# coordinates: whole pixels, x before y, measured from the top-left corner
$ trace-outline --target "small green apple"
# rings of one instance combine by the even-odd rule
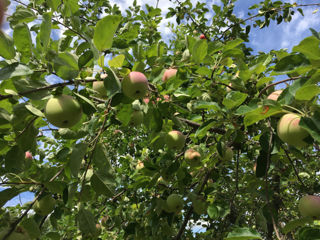
[[[170,69],[165,70],[164,75],[163,73],[162,81],[165,82],[169,79],[175,76],[176,76],[177,70],[178,69],[174,69],[170,68]]]
[[[167,201],[167,205],[169,210],[171,210],[171,211],[176,213],[182,210],[183,208],[183,202],[184,204],[183,200],[180,195],[176,194],[172,194],[168,196]]]
[[[122,84],[122,91],[124,95],[132,99],[141,99],[145,97],[147,93],[148,89],[148,81],[146,77],[143,73],[134,71],[130,73],[123,79]]]
[[[307,143],[303,140],[309,135],[306,130],[299,126],[299,124],[301,117],[298,115],[293,113],[289,113],[284,115],[283,115],[279,121],[277,127],[277,133],[279,138],[284,142],[295,147],[299,148],[307,145]]]
[[[166,137],[166,143],[169,149],[180,150],[184,147],[186,138],[185,137],[180,131],[173,130],[168,133]]]
[[[73,126],[80,121],[80,120],[82,116],[82,110],[80,105],[77,100],[72,97],[73,96],[64,95],[60,95],[49,99],[45,107],[45,115],[48,121],[52,124],[57,127],[64,128],[69,128]]]
[[[311,195],[305,195],[307,196],[303,196],[299,201],[299,203],[298,207],[300,212],[302,216],[307,217],[313,217],[320,218],[320,198],[319,196]]]
[[[130,121],[130,125],[134,126],[138,126],[142,124],[144,116],[143,112],[141,111],[133,111],[131,117]]]
[[[97,82],[93,82],[92,88],[97,92],[97,96],[102,98],[106,98],[107,97],[107,93],[106,89],[104,85],[104,81],[95,81]]]
[[[270,94],[267,98],[267,99],[275,101],[277,101],[277,100],[283,91],[284,90],[278,90]]]
[[[186,149],[186,153],[185,151],[184,157],[187,163],[192,167],[196,167],[201,165],[201,154],[193,149],[188,149],[187,151]]]
[[[56,202],[56,201],[51,195],[47,195],[41,198],[41,199],[36,201],[34,205],[34,211],[40,215],[45,216],[52,212],[54,209]]]

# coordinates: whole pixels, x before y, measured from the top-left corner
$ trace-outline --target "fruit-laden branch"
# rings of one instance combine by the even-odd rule
[[[293,77],[283,80],[273,83],[269,85],[268,85],[261,90],[258,96],[259,99],[263,93],[269,88],[276,85],[290,81],[295,80],[302,78],[303,77],[299,76],[297,77]]]
[[[232,24],[224,31],[222,33],[220,37],[215,40],[221,40],[229,30],[236,26],[240,24],[242,24],[248,21],[257,17],[265,15],[262,13],[259,13],[257,14],[242,20],[236,23]],[[295,8],[299,7],[316,6],[320,6],[320,3],[316,3],[314,4],[304,4],[298,5],[296,4],[289,7],[287,7],[273,8],[266,11],[263,13],[273,12],[278,12],[286,8]]]
[[[72,85],[79,82],[86,82],[84,83],[94,82],[98,80],[94,78],[86,78],[88,79],[78,80],[70,80],[62,83],[58,83],[42,87],[21,92],[16,93],[20,96],[23,96],[28,94],[40,91],[42,91],[54,88],[59,87],[70,85]],[[6,99],[11,98],[15,96],[17,96],[12,94],[5,95],[1,95],[0,93],[0,101]]]
[[[26,210],[24,212],[16,221],[12,223],[9,230],[4,236],[1,240],[5,240],[9,238],[9,237],[16,228],[17,226],[28,213],[31,209],[32,207],[39,198],[42,195],[46,188],[44,186],[39,193],[30,204]],[[64,166],[63,168],[59,170],[59,172],[52,177],[49,181],[49,182],[53,182],[64,170]]]
[[[193,210],[193,205],[191,205],[188,210],[185,217],[183,222],[178,232],[178,233],[174,239],[175,240],[179,240],[181,237],[190,218],[192,214]],[[199,190],[197,194],[199,195],[203,190],[205,186],[206,185],[210,175],[213,169],[212,169],[208,171],[205,176]]]

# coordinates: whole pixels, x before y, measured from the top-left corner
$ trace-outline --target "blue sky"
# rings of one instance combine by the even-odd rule
[[[250,42],[249,46],[254,49],[254,52],[262,51],[267,52],[273,49],[278,50],[282,48],[288,48],[289,52],[295,44],[296,45],[304,38],[311,35],[309,28],[313,28],[317,31],[320,31],[320,18],[319,16],[320,12],[312,13],[316,8],[314,7],[303,8],[305,15],[303,18],[298,12],[294,15],[293,20],[289,23],[283,23],[277,26],[273,21],[268,28],[261,29],[253,28],[250,34]],[[256,0],[238,0],[236,3],[235,14],[244,18],[248,17],[248,7],[252,5],[261,2]],[[32,200],[34,194],[28,193],[22,193],[20,196],[13,199],[6,204],[6,206],[13,206],[20,203],[20,199],[22,203]],[[164,39],[167,39],[171,34],[170,30],[165,25],[170,21],[175,22],[174,18],[169,19],[165,19],[159,28]],[[168,0],[159,0],[159,6],[162,10],[164,16],[167,12],[169,7],[173,7],[173,3]],[[112,3],[117,3],[123,12],[132,2],[132,0],[111,0]],[[298,4],[307,4],[320,2],[315,0],[299,0],[295,1],[289,0],[285,2],[295,2]],[[154,6],[156,5],[157,0],[137,0],[138,4],[148,4]],[[205,1],[201,0],[200,2],[206,2],[209,7],[213,4],[216,4],[220,5],[220,0],[215,0]],[[10,35],[12,31],[6,23],[3,29]],[[10,7],[8,13],[11,16],[14,7]],[[48,82],[55,82],[59,79],[53,78]],[[193,0],[191,1],[194,3],[197,1]],[[23,2],[28,2],[24,0]]]

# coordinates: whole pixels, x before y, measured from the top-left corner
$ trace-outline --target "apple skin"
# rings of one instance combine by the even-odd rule
[[[93,82],[93,87],[92,85],[93,91],[94,89],[97,93],[97,96],[102,98],[106,98],[107,96],[107,92],[105,87],[104,86],[104,81],[95,81],[97,82]]]
[[[140,99],[144,98],[147,93],[148,89],[148,81],[146,77],[143,73],[134,71],[130,73],[123,79],[122,84],[122,91],[124,95],[132,99]]]
[[[278,90],[270,94],[267,98],[267,99],[275,101],[277,101],[277,100],[283,91],[284,90]]]
[[[196,167],[201,165],[201,154],[193,149],[188,149],[187,151],[186,149],[186,153],[185,151],[184,157],[187,163],[192,167]]]
[[[143,112],[141,111],[133,111],[131,117],[130,121],[130,125],[134,126],[138,126],[142,124],[144,116]]]
[[[172,77],[176,76],[177,70],[178,69],[174,69],[170,68],[172,69],[167,69],[164,73],[162,79],[163,82],[165,82]]]
[[[311,195],[305,195],[307,196],[303,196],[299,201],[299,203],[298,207],[300,212],[302,216],[307,217],[315,217],[319,219],[320,217],[320,198],[319,196]]]
[[[32,153],[28,151],[26,152],[25,153],[25,159],[27,159],[32,160],[33,158]]]
[[[82,116],[82,111],[81,106],[78,101],[71,96],[65,95],[60,95],[49,99],[45,107],[45,115],[48,121],[53,125],[57,127],[64,128],[69,128],[73,126],[80,121],[80,120]]]
[[[176,194],[172,194],[168,196],[167,200],[167,204],[168,208],[171,212],[176,212],[174,213],[180,212],[183,208],[183,202],[184,204],[183,200],[180,195]]]
[[[45,216],[52,212],[54,209],[56,201],[55,200],[51,195],[47,195],[45,196],[39,200],[36,201],[34,205],[34,211],[40,215]]]
[[[299,148],[307,145],[308,144],[302,140],[307,137],[309,135],[307,131],[301,127],[300,128],[299,124],[301,117],[298,115],[293,113],[289,113],[284,115],[283,115],[279,121],[277,127],[277,133],[279,138],[284,142],[295,147]]]
[[[169,149],[181,150],[184,147],[185,143],[185,139],[186,141],[184,134],[179,131],[173,130],[168,133],[166,137],[166,143]]]
[[[201,34],[200,37],[200,39],[206,39],[206,38],[204,34]]]

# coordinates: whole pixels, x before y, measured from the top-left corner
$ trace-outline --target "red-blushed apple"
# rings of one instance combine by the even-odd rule
[[[188,149],[187,151],[186,149],[186,153],[185,151],[184,157],[187,163],[192,167],[196,167],[201,165],[201,154],[193,149]]]
[[[298,115],[293,113],[288,113],[281,117],[281,118],[278,123],[277,128],[277,133],[279,138],[284,142],[288,144],[298,148],[306,146],[308,144],[303,140],[309,135],[306,130],[299,126],[301,116]]]
[[[167,199],[167,203],[168,209],[172,212],[178,213],[179,212],[183,209],[183,204],[184,204],[183,200],[181,196],[177,194],[173,194],[169,195]]]
[[[150,102],[150,99],[148,98],[144,98],[143,101],[146,105],[147,104]]]
[[[200,39],[206,39],[206,36],[203,34],[201,34],[200,37]]]
[[[175,76],[176,76],[177,70],[177,69],[170,68],[170,69],[165,70],[164,75],[163,73],[162,81],[165,82],[169,79]]]
[[[303,196],[299,201],[299,203],[298,207],[300,212],[302,216],[307,217],[314,217],[318,219],[320,218],[320,197],[315,195],[305,195],[307,196]]]
[[[173,130],[169,132],[166,137],[166,143],[169,149],[180,150],[184,147],[186,138],[185,137],[180,131]]]
[[[73,126],[80,121],[80,120],[82,116],[82,111],[81,106],[78,101],[71,96],[65,95],[61,95],[52,98],[48,100],[47,104],[46,104],[44,112],[47,119],[51,124],[57,127],[64,128],[69,128]]]
[[[54,209],[56,202],[56,201],[51,195],[47,195],[41,198],[41,199],[36,201],[33,207],[35,212],[39,214],[40,215],[45,216],[52,212]]]
[[[32,153],[28,151],[26,152],[25,153],[25,159],[27,159],[32,160],[33,158]]]
[[[267,98],[267,99],[275,101],[277,101],[277,100],[283,91],[284,90],[278,90],[270,94]]]
[[[136,110],[132,112],[131,118],[129,124],[130,122],[130,125],[134,126],[138,126],[142,124],[144,116],[143,112],[141,111],[136,111]]]
[[[97,82],[93,82],[93,87],[92,85],[93,91],[94,89],[97,93],[97,96],[102,98],[106,98],[107,96],[107,92],[105,87],[104,86],[104,81],[95,81]]]
[[[141,99],[145,97],[147,93],[148,89],[148,81],[146,77],[143,73],[134,71],[132,72],[131,72],[123,79],[122,84],[122,91],[124,95],[132,99]]]

